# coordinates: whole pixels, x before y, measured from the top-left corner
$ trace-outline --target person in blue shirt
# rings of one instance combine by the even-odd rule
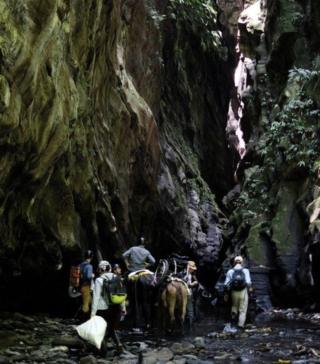
[[[125,262],[126,266],[130,273],[131,272],[132,272],[144,269],[149,265],[151,265],[155,264],[155,259],[149,251],[145,247],[144,237],[139,238],[139,245],[135,246],[132,247],[122,254],[122,256]]]
[[[91,289],[92,281],[94,277],[93,271],[93,267],[91,263],[93,258],[93,252],[90,250],[88,250],[85,255],[85,259],[80,265],[80,289],[82,297],[82,312],[83,318],[84,320],[89,318],[90,312],[90,307],[92,299],[91,296]]]

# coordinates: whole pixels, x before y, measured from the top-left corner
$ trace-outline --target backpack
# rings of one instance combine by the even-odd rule
[[[124,302],[125,301],[127,297],[127,293],[126,288],[121,277],[117,275],[113,275],[112,279],[103,279],[103,295],[105,298],[105,300],[111,304],[120,304]]]
[[[245,274],[243,270],[244,269],[234,269],[234,271],[231,278],[230,285],[231,290],[239,291],[242,290],[247,286],[246,281]]]
[[[71,266],[70,269],[69,281],[69,285],[74,288],[79,288],[80,284],[81,273],[80,266],[80,265],[76,266]]]

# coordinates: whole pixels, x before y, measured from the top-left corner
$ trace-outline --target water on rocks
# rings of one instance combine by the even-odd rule
[[[191,332],[187,332],[183,335],[161,336],[155,332],[134,333],[126,329],[121,332],[125,350],[123,354],[117,355],[110,341],[106,357],[102,357],[98,350],[86,343],[78,337],[74,328],[77,323],[72,319],[51,318],[43,315],[29,316],[19,314],[0,313],[0,364],[32,364],[36,363],[61,364],[106,364],[110,363],[127,364],[157,364],[166,363],[170,364],[233,363],[252,363],[307,364],[320,363],[320,314],[305,315],[297,310],[274,310],[258,316],[254,324],[248,324],[243,331],[232,331],[224,330],[227,323],[213,316],[206,317],[196,324]]]

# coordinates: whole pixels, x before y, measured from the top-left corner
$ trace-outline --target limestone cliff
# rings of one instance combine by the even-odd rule
[[[203,272],[214,273],[217,267],[212,264],[218,261],[227,222],[217,205],[214,194],[220,199],[232,186],[232,169],[225,134],[231,77],[230,56],[218,24],[218,10],[213,2],[195,7],[192,1],[118,0],[107,1],[99,0],[0,0],[0,21],[2,30],[0,38],[0,143],[1,147],[0,166],[0,240],[0,277],[2,290],[13,285],[20,288],[18,294],[14,288],[1,303],[11,305],[17,296],[16,307],[27,307],[26,296],[33,305],[41,291],[49,293],[57,289],[63,297],[69,264],[79,258],[85,248],[93,248],[98,256],[114,259],[141,234],[145,235],[152,251],[158,258],[173,251],[190,255],[200,263]]]
[[[190,256],[198,262],[201,282],[212,286],[225,258],[240,252],[246,255],[254,276],[264,276],[263,291],[269,304],[292,304],[319,301],[319,242],[319,72],[319,8],[316,1],[280,0],[202,0],[46,0],[0,0],[0,147],[0,287],[8,293],[1,306],[13,308],[12,302],[27,307],[36,302],[39,292],[47,292],[46,298],[54,304],[61,298],[48,294],[58,288],[61,297],[65,295],[70,264],[79,260],[85,248],[94,249],[97,258],[119,259],[122,251],[134,243],[140,234],[144,234],[153,254],[160,258],[174,252]],[[41,301],[39,310],[47,305]]]

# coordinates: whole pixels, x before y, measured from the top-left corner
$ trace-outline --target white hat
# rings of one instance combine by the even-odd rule
[[[100,261],[98,267],[100,268],[98,269],[106,270],[107,267],[109,266],[109,267],[111,266],[109,262],[105,260],[101,260],[103,261]]]
[[[237,263],[242,264],[243,263],[243,259],[242,256],[236,256],[234,259],[234,263]]]

